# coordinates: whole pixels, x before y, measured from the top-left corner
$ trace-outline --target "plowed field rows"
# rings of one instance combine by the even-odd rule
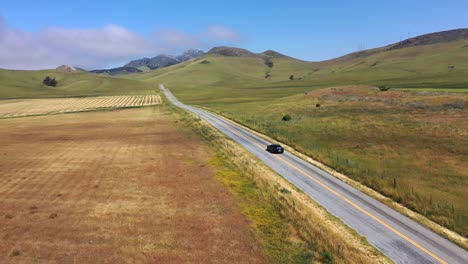
[[[112,96],[98,97],[76,98],[50,99],[29,99],[7,100],[0,100],[0,118],[14,117],[36,115],[76,112],[93,110],[107,108],[134,107],[161,104],[161,99],[159,95],[146,95],[144,96]]]

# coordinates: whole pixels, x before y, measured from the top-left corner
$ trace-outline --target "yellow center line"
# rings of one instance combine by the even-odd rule
[[[305,176],[311,179],[321,186],[334,194],[354,207],[373,219],[402,238],[421,250],[429,255],[441,263],[447,264],[447,262],[442,259],[410,238],[406,236],[394,228],[363,208],[353,202],[344,196],[328,186],[322,182],[314,176],[304,171],[288,161],[282,157],[278,155],[273,156],[283,161],[293,168],[300,172]],[[230,131],[233,133],[249,141],[253,144],[263,149],[265,147],[236,131]]]

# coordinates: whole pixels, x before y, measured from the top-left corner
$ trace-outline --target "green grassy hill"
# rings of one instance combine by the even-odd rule
[[[152,84],[133,80],[119,79],[83,72],[65,72],[54,70],[32,71],[26,71],[6,70],[0,69],[0,99],[15,98],[61,97],[80,96],[115,95],[147,94],[156,91],[158,87]],[[58,82],[57,87],[50,87],[42,85],[42,81],[46,76],[55,77]]]
[[[468,39],[451,42],[439,43],[430,45],[416,46],[379,52],[368,56],[358,57],[346,57],[320,63],[320,71],[309,76],[311,80],[315,80],[321,82],[360,83],[379,85],[386,85],[397,88],[399,87],[446,88],[468,88],[468,78],[466,77],[468,72]]]
[[[270,58],[274,67],[268,67],[265,62],[265,57],[262,53],[255,56],[227,56],[210,53],[198,59],[173,66],[143,73],[130,75],[126,78],[137,79],[155,83],[164,83],[173,90],[176,95],[187,102],[198,104],[255,101],[297,94],[316,88],[350,84],[383,85],[395,88],[420,88],[443,89],[461,91],[467,91],[468,85],[468,39],[454,41],[375,52],[361,56],[349,56],[321,62],[306,62],[282,56]],[[294,75],[295,80],[289,80],[290,75]]]
[[[285,74],[295,68],[310,67],[311,63],[307,63],[287,58],[272,59],[274,64],[273,68],[268,67],[265,63],[264,57],[260,56],[245,57],[241,56],[226,56],[215,54],[209,54],[197,59],[169,67],[140,74],[129,75],[125,78],[137,79],[153,83],[163,83],[167,85],[179,96],[188,102],[193,103],[221,102],[225,103],[243,101],[252,101],[280,96],[287,96],[304,90],[304,83],[287,82],[287,90],[281,83],[283,77],[279,75],[277,76],[271,74],[272,71],[282,71],[287,77],[283,79],[288,80],[289,75]],[[279,85],[281,89],[274,87],[268,87],[272,85]],[[269,74],[273,76],[269,78],[265,78]],[[283,69],[281,70],[275,69],[275,67]]]

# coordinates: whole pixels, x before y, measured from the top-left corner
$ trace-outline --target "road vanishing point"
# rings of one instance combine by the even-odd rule
[[[279,174],[300,189],[312,199],[368,240],[367,241],[396,263],[468,263],[468,252],[462,248],[380,202],[304,160],[286,151],[281,155],[274,155],[265,150],[267,145],[271,143],[255,135],[237,124],[218,115],[199,108],[183,104],[175,98],[171,92],[162,85],[159,86],[174,105],[192,112],[241,145]]]

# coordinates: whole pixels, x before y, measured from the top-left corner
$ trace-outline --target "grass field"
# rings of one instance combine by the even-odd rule
[[[212,158],[216,153],[188,130],[174,123],[173,116],[159,107],[146,108],[5,119],[0,120],[0,153],[2,160],[0,167],[0,263],[152,263],[156,262],[197,263],[205,262],[228,263],[264,263],[266,259],[262,245],[252,231],[249,220],[241,213],[235,200],[227,189],[214,177],[215,169],[211,163]]]
[[[145,95],[152,94],[159,89],[156,86],[138,81],[113,78],[84,72],[63,72],[55,70],[29,71],[24,71],[6,70],[0,69],[0,99],[29,98],[71,97],[90,96],[104,96],[127,95]],[[43,79],[47,76],[53,77],[57,79],[58,83],[57,87],[49,87],[42,84]]]
[[[157,95],[148,95],[144,96],[118,96],[96,97],[90,97],[50,99],[20,99],[0,100],[0,118],[50,114],[54,114],[75,112],[117,108],[128,107],[134,107],[156,105],[161,104],[161,98]]]
[[[468,113],[465,105],[468,100],[468,96],[463,94],[448,94],[395,91],[382,92],[377,89],[364,86],[353,86],[314,90],[308,93],[265,102],[210,105],[225,115],[288,144],[336,169],[441,224],[465,236],[468,234],[467,225],[468,217],[466,208],[468,177],[468,142],[466,138],[468,134]],[[281,119],[286,113],[293,117],[291,121],[286,122]]]

